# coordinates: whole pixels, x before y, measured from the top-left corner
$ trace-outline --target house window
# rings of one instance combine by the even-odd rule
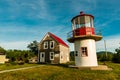
[[[50,49],[53,49],[54,47],[54,41],[50,41]]]
[[[54,52],[50,52],[50,60],[54,60]]]
[[[82,57],[84,57],[88,56],[87,49],[87,47],[81,47],[81,53]]]
[[[44,49],[48,49],[48,42],[46,42],[48,41],[44,42]]]

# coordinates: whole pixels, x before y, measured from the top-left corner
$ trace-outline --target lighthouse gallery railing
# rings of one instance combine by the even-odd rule
[[[75,36],[79,36],[77,34],[81,35],[80,32],[71,31],[67,33],[67,39],[71,38]],[[94,35],[97,35],[102,36],[102,34],[101,30],[97,30]],[[86,35],[88,35],[87,33]]]

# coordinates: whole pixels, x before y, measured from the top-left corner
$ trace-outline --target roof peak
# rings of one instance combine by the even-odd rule
[[[59,43],[67,47],[69,47],[62,39],[55,35],[50,32],[47,33],[55,40]]]

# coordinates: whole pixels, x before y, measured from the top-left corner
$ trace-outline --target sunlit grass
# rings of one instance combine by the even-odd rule
[[[4,64],[0,64],[0,71],[5,70],[13,69],[20,68],[33,66],[38,65],[36,64],[27,64],[21,65],[15,64],[15,65],[8,63]]]
[[[99,70],[100,71],[95,70],[97,71],[92,70],[94,71],[88,70],[82,70],[71,68],[69,68],[63,65],[62,66],[58,65],[45,65],[34,68],[23,70],[13,72],[1,73],[0,80],[120,80],[120,64],[113,63],[109,62],[108,62],[105,64],[112,68],[114,69],[111,71],[105,71]]]

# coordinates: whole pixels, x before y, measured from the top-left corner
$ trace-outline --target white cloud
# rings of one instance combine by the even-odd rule
[[[0,12],[8,13],[10,15],[6,17],[12,20],[15,20],[21,18],[19,17],[23,16],[23,18],[36,19],[46,19],[47,17],[47,20],[51,20],[51,18],[54,19],[55,18],[56,20],[56,17],[54,15],[50,14],[49,10],[50,12],[49,8],[48,10],[49,7],[45,0],[29,0],[31,1],[27,0],[19,0],[21,1],[17,0],[5,0],[5,3],[8,4],[5,10],[2,8],[2,10],[0,10]]]
[[[34,28],[22,26],[18,25],[10,24],[11,25],[5,24],[7,25],[0,25],[0,33],[15,33],[13,32],[18,33],[18,32],[23,33],[23,32],[26,33],[35,33],[36,31]],[[3,26],[4,26],[4,27],[3,28]]]
[[[35,34],[35,35],[31,37],[31,36],[27,38],[31,38],[29,39],[25,38],[21,40],[25,40],[26,41],[20,41],[19,42],[19,38],[22,39],[20,38],[22,37],[17,37],[17,39],[13,40],[12,38],[16,37],[15,36],[9,36],[11,37],[8,36],[7,38],[11,38],[11,39],[8,43],[8,39],[6,42],[3,40],[0,41],[0,46],[1,46],[6,49],[28,49],[26,48],[28,44],[34,40],[36,40],[37,38],[38,42],[44,37],[44,36],[47,32],[51,32],[56,35],[58,36],[65,41],[66,41],[66,39],[67,35],[66,37],[67,34],[65,33],[69,32],[65,29],[67,29],[66,26],[62,25],[58,25],[60,26],[53,26],[39,27],[40,26],[36,27],[38,26],[32,28],[22,27],[14,27],[16,26],[10,27],[6,26],[6,28],[4,27],[0,27],[0,32],[7,32],[5,33],[9,32],[8,33],[14,32],[18,32],[23,33],[24,32],[32,34],[31,35]],[[27,42],[25,39],[30,40],[28,41]],[[26,37],[28,36],[27,34]]]
[[[96,7],[96,1],[94,0],[82,0],[76,1],[78,0],[72,0],[71,3],[70,7],[74,10],[74,12],[82,11],[80,10],[82,10],[86,12],[94,10]],[[71,7],[71,5],[72,5],[72,6]],[[72,12],[72,13],[73,13],[73,12]]]
[[[28,3],[24,4],[27,5],[32,9],[34,9],[30,12],[32,13],[27,14],[31,16],[30,17],[34,18],[48,20],[52,20],[50,19],[55,20],[56,19],[55,15],[51,14],[50,10],[51,11],[50,9],[49,11],[49,7],[45,0],[36,0],[38,1],[34,1],[34,3],[30,3],[32,4]]]
[[[1,42],[0,44],[1,48],[2,46],[3,48],[8,50],[9,49],[16,49],[23,50],[27,50],[27,45],[31,42],[29,41],[18,41],[14,42]]]
[[[104,41],[105,39],[107,51],[115,52],[115,49],[119,47],[120,47],[120,35],[113,35],[111,36],[105,37],[103,40],[99,41],[95,44],[97,44],[97,51],[105,51],[105,48]]]

